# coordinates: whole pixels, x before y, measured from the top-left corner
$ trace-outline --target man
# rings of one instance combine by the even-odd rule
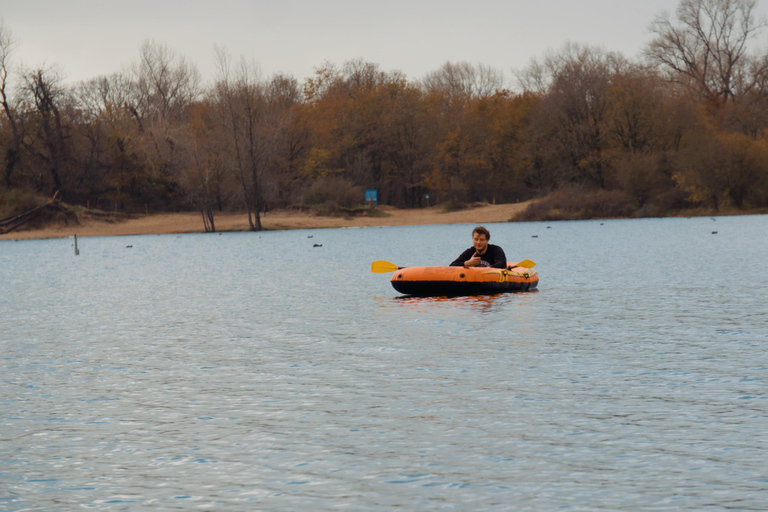
[[[450,266],[463,266],[467,267],[480,266],[498,268],[507,268],[507,262],[505,254],[501,247],[488,243],[490,239],[490,233],[484,226],[479,226],[473,229],[472,239],[473,247],[469,248],[460,254],[457,259],[450,264]]]

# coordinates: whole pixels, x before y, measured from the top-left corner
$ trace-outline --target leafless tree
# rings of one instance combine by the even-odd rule
[[[202,102],[194,108],[193,117],[197,117],[193,123],[195,127],[192,134],[193,146],[192,151],[193,159],[182,174],[181,182],[187,202],[202,214],[205,232],[215,232],[215,210],[217,206],[221,210],[222,188],[227,177],[226,168],[226,149],[220,142],[221,132],[211,118],[214,113],[210,102]]]
[[[219,68],[219,74],[214,90],[222,115],[221,119],[223,127],[230,135],[229,139],[234,169],[240,184],[251,230],[258,231],[263,229],[260,216],[262,195],[260,183],[265,161],[263,149],[264,143],[260,129],[261,116],[264,112],[264,88],[260,78],[260,71],[255,63],[241,59],[239,67],[235,70],[232,69],[231,55],[224,49],[216,48],[216,57]]]
[[[673,19],[667,11],[657,16],[648,29],[657,36],[644,51],[647,57],[664,71],[669,80],[695,90],[702,98],[716,104],[732,101],[749,92],[765,81],[768,74],[768,58],[764,55],[750,55],[749,44],[766,26],[766,20],[755,16],[756,0],[681,0]]]
[[[118,73],[107,76],[103,76],[78,84],[74,91],[82,120],[81,133],[86,144],[80,152],[82,172],[89,175],[85,181],[90,185],[101,186],[108,172],[125,167],[127,162],[132,159],[129,155],[136,152],[139,139],[138,134],[138,124],[128,108],[132,89],[130,81],[125,75]],[[100,178],[92,175],[96,172],[100,173]]]
[[[290,205],[294,196],[303,183],[298,177],[302,156],[308,151],[309,141],[309,130],[304,109],[302,92],[297,80],[292,76],[277,74],[272,77],[266,85],[265,94],[268,107],[266,119],[267,125],[267,134],[272,136],[273,140],[271,155],[268,155],[267,174],[265,182],[265,205],[275,205],[282,207]]]
[[[441,92],[449,97],[462,98],[483,98],[488,97],[504,87],[504,73],[482,64],[475,65],[465,62],[452,63],[447,61],[439,70],[427,74],[422,81],[423,87],[429,92]]]
[[[144,41],[140,50],[140,61],[131,68],[131,75],[135,88],[132,106],[135,114],[144,120],[149,119],[177,122],[182,120],[186,109],[201,94],[200,75],[196,67],[162,43],[154,41]]]
[[[70,99],[58,73],[52,69],[36,68],[23,73],[22,93],[29,108],[25,121],[29,126],[22,142],[26,150],[39,159],[48,172],[52,187],[51,193],[62,189],[67,168],[71,155],[71,127],[63,111]]]
[[[131,86],[125,105],[136,120],[141,137],[139,143],[144,146],[139,152],[145,157],[142,189],[163,190],[162,195],[172,194],[184,170],[194,158],[186,124],[189,110],[201,94],[200,75],[196,67],[164,44],[156,41],[146,41],[141,45],[139,62],[133,65],[127,73]],[[130,185],[135,186],[135,179]]]
[[[373,87],[382,84],[386,79],[387,74],[383,71],[381,71],[378,65],[361,59],[354,59],[344,63],[342,71],[343,81],[349,90],[359,90],[360,88]]]
[[[11,56],[15,45],[15,41],[9,28],[0,19],[0,99],[10,132],[5,149],[3,172],[3,181],[7,187],[11,187],[14,171],[21,158],[21,137],[19,124],[16,118],[16,109],[9,97],[9,77]]]
[[[128,77],[121,73],[116,73],[111,75],[101,76],[78,84],[75,92],[84,115],[89,119],[105,118],[109,119],[129,111],[127,105],[132,99],[132,85]]]

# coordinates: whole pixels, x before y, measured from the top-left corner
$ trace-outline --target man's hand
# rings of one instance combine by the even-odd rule
[[[480,255],[476,252],[473,257],[466,261],[464,265],[466,267],[480,266],[481,259]]]

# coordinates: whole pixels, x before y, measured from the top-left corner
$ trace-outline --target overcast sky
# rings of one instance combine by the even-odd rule
[[[647,25],[663,10],[674,12],[679,0],[331,0],[0,0],[0,16],[17,41],[12,62],[29,67],[54,66],[70,83],[120,71],[137,60],[142,40],[156,40],[196,64],[206,82],[215,79],[214,45],[227,49],[234,57],[254,58],[266,77],[282,71],[302,81],[326,61],[339,65],[350,59],[359,58],[378,64],[383,71],[400,70],[412,81],[440,68],[446,61],[490,65],[511,78],[511,70],[525,67],[533,57],[540,57],[549,49],[558,50],[568,41],[599,46],[635,58],[651,38]],[[766,5],[759,4],[759,13],[766,13]]]

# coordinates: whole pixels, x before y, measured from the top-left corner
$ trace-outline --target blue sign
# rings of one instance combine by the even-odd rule
[[[377,208],[378,207],[377,190],[378,189],[366,189],[365,192],[365,202],[374,202]]]

